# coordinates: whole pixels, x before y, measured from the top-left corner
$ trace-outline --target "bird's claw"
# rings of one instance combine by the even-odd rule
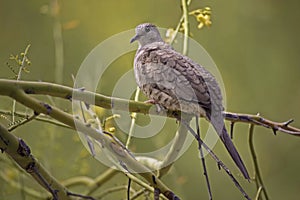
[[[143,102],[145,103],[152,104],[156,104],[155,100],[151,99],[148,100]]]
[[[164,111],[166,110],[163,106],[159,105],[155,100],[151,99],[150,99],[146,101],[143,101],[145,102],[143,103],[154,104],[156,108],[156,112],[159,114]]]

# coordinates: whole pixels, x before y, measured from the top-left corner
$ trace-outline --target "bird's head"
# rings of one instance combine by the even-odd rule
[[[133,41],[138,41],[140,46],[144,46],[148,44],[150,44],[154,42],[161,42],[163,41],[157,28],[155,25],[149,23],[145,23],[137,26],[135,30],[136,34],[130,41],[130,43],[135,42]]]

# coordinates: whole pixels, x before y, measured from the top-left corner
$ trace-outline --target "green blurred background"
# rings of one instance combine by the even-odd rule
[[[293,0],[284,1],[274,0],[251,1],[241,0],[223,1],[193,0],[189,10],[210,6],[212,10],[212,26],[198,31],[196,19],[190,17],[191,36],[204,47],[215,61],[221,73],[225,85],[228,111],[253,114],[259,113],[263,116],[276,121],[284,121],[291,118],[295,119],[294,126],[300,127],[300,75],[299,56],[300,50],[299,1]],[[180,0],[172,0],[135,1],[72,0],[58,1],[59,9],[57,14],[51,15],[53,8],[49,0],[32,1],[0,0],[0,25],[1,29],[0,50],[0,78],[11,78],[13,74],[6,64],[10,55],[23,51],[27,45],[31,44],[29,56],[32,63],[29,74],[23,74],[22,79],[29,80],[57,82],[54,71],[55,61],[55,49],[53,31],[55,21],[61,23],[64,53],[63,84],[72,86],[71,74],[75,74],[83,60],[97,44],[116,33],[130,29],[143,22],[151,22],[161,27],[175,28],[181,16]],[[24,139],[30,146],[34,154],[54,176],[61,180],[80,175],[95,177],[105,170],[105,166],[91,157],[81,144],[75,131],[69,130],[38,122],[32,122],[13,132]],[[280,133],[274,136],[271,130],[258,127],[255,130],[255,145],[264,181],[271,199],[299,199],[300,174],[299,138]],[[175,164],[171,172],[162,179],[184,200],[207,199],[207,193],[195,142],[189,149]],[[218,171],[216,164],[208,157],[209,173],[215,199],[242,199],[241,195],[223,171]],[[98,93],[110,95],[115,81],[124,73],[131,69],[134,53],[131,53],[114,62],[103,81],[104,86],[99,88]],[[248,126],[244,124],[236,124],[234,140],[253,177],[253,169],[248,144]],[[23,181],[25,185],[40,189],[34,182],[10,168],[5,155],[1,153],[0,171],[13,180]],[[22,192],[0,178],[0,199],[33,199],[25,196]],[[161,136],[148,141],[134,140],[136,149],[141,142],[146,148],[165,143],[174,135]],[[235,174],[239,174],[221,145],[217,145],[215,151]],[[127,183],[124,176],[119,174],[98,190]],[[255,184],[246,182],[239,176],[238,178],[251,197],[255,197]],[[9,98],[0,97],[0,109],[11,109],[12,102]],[[104,199],[121,199],[125,197],[125,191],[104,197]],[[55,100],[56,103],[69,109],[69,103]],[[169,125],[176,128],[176,124],[172,121]],[[79,192],[84,188],[74,188]],[[50,103],[53,99],[46,98]],[[27,111],[19,106],[21,111]]]

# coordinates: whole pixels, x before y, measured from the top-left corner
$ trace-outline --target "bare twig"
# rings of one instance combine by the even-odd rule
[[[22,72],[24,68],[26,63],[27,57],[28,52],[31,45],[29,43],[25,49],[24,54],[23,52],[23,57],[18,73],[16,81],[17,79],[17,81],[21,79]]]
[[[212,200],[212,193],[209,180],[207,171],[206,166],[205,160],[203,152],[202,146],[199,142],[198,144],[201,146],[198,147],[200,151],[200,156],[202,163],[204,174],[207,186],[209,197],[210,200]],[[200,135],[199,118],[197,115],[195,118],[196,122],[196,126],[197,132],[198,137],[201,138]]]
[[[228,175],[246,199],[250,200],[250,198],[239,183],[228,168],[226,166],[207,145],[203,142],[201,138],[198,137],[197,133],[195,133],[195,132],[185,120],[181,120],[181,123],[183,123],[189,131],[195,138],[198,142],[199,143],[198,147],[199,147],[203,146],[210,155],[217,163],[219,167],[223,168],[223,169]],[[179,117],[178,120],[180,120]]]
[[[137,115],[138,114],[134,112],[130,114],[131,118],[131,122],[129,131],[128,136],[125,147],[128,148],[131,140],[134,129],[135,124]],[[140,90],[140,89],[141,88],[137,87],[135,95],[134,101],[138,101]]]
[[[262,187],[259,187],[256,194],[255,200],[259,200],[260,194],[262,190]]]
[[[131,180],[129,177],[128,181],[127,192],[127,199],[130,200],[131,184]]]
[[[68,191],[67,192],[68,197],[69,196],[80,197],[82,199],[96,200],[96,199],[90,196],[82,195],[83,194],[78,194]]]
[[[291,119],[285,122],[275,122],[268,119],[264,118],[259,115],[241,114],[240,113],[224,112],[225,119],[232,122],[242,122],[259,126],[263,126],[263,127],[271,129],[273,132],[280,131],[291,135],[300,136],[300,129],[290,126],[290,125],[293,121]]]
[[[262,179],[259,167],[255,150],[253,141],[254,131],[254,124],[251,124],[249,127],[249,145],[252,158],[255,171],[255,177],[254,179],[256,184],[257,190],[261,189],[263,194],[264,194],[266,200],[270,199],[269,198],[264,184]],[[260,198],[260,193],[258,193],[258,198]]]

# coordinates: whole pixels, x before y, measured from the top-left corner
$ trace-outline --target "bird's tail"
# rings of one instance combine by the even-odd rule
[[[246,168],[240,156],[231,139],[225,127],[225,125],[223,125],[222,131],[218,131],[218,129],[215,125],[214,127],[216,130],[226,148],[232,158],[242,173],[244,177],[248,180],[250,180],[250,178]]]

